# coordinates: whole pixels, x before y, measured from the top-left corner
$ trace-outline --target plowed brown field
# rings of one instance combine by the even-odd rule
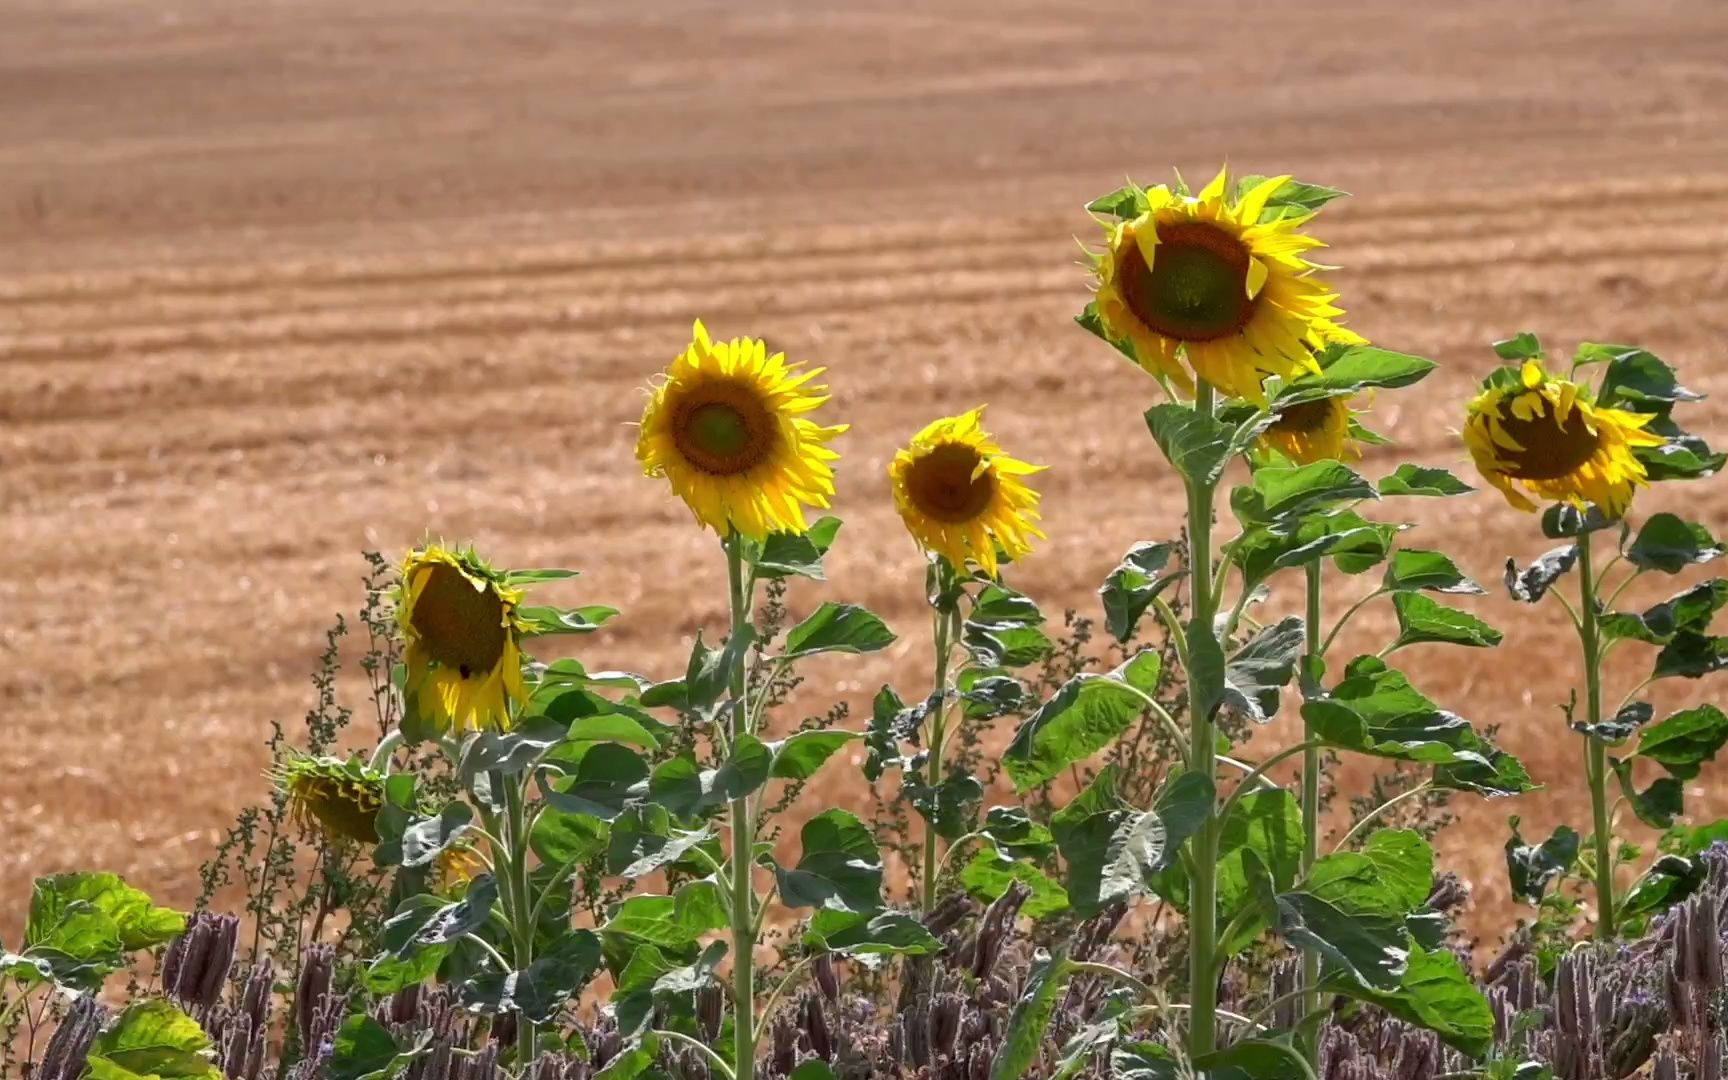
[[[812,689],[859,704],[885,678],[918,693],[924,667],[919,564],[887,500],[882,468],[896,443],[931,417],[986,401],[1004,443],[1053,466],[1044,481],[1050,541],[1015,577],[1050,610],[1096,607],[1091,592],[1131,542],[1173,532],[1180,498],[1140,423],[1152,385],[1068,321],[1086,295],[1071,236],[1089,233],[1081,204],[1122,177],[1202,176],[1226,155],[1241,171],[1291,172],[1356,192],[1322,221],[1354,327],[1380,343],[1442,361],[1436,377],[1376,404],[1378,426],[1425,464],[1457,464],[1460,401],[1492,361],[1486,342],[1529,327],[1566,349],[1580,339],[1641,342],[1678,364],[1711,400],[1692,414],[1706,434],[1728,439],[1728,7],[1715,0],[1143,5],[1020,0],[534,2],[9,0],[0,28],[0,650],[0,938],[15,939],[33,873],[111,867],[176,904],[192,898],[196,867],[239,805],[259,794],[267,721],[297,722],[325,625],[356,602],[361,547],[395,554],[426,532],[472,538],[504,564],[577,566],[586,576],[561,598],[617,604],[626,615],[579,648],[598,665],[674,671],[697,627],[718,627],[723,587],[713,540],[632,463],[640,384],[684,343],[693,316],[827,365],[845,436],[838,511],[847,519],[830,594],[871,604],[905,635],[890,653],[818,672]],[[1550,789],[1512,804],[1470,805],[1442,853],[1476,880],[1481,913],[1504,915],[1503,818],[1515,808],[1537,829],[1586,818],[1577,749],[1554,709],[1576,672],[1559,608],[1520,612],[1496,596],[1481,607],[1510,633],[1497,653],[1413,649],[1406,661],[1420,685],[1503,736]],[[1483,581],[1497,582],[1504,556],[1542,551],[1533,520],[1484,494],[1418,510],[1417,542],[1446,548]],[[1728,486],[1710,481],[1651,497],[1728,531]],[[1713,771],[1697,781],[1696,813],[1728,811]],[[1391,621],[1377,609],[1344,644],[1368,645]],[[1680,705],[1709,691],[1666,687],[1660,703]],[[1378,476],[1396,460],[1377,451],[1363,465]]]

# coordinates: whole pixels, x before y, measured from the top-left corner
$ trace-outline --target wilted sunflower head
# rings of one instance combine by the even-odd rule
[[[438,731],[447,733],[509,726],[509,700],[526,700],[519,640],[522,628],[517,613],[522,591],[509,586],[471,550],[455,551],[436,544],[411,551],[403,561],[396,611],[405,646],[406,681],[403,691],[420,717]]]
[[[1037,527],[1039,495],[1022,479],[1043,469],[1007,455],[981,426],[982,406],[960,416],[938,419],[919,432],[892,460],[888,470],[898,510],[913,538],[927,551],[942,555],[958,571],[963,571],[969,558],[993,577],[997,571],[997,546],[1011,559],[1020,559],[1031,551],[1031,539],[1045,536]]]
[[[1230,396],[1265,404],[1264,379],[1318,370],[1310,350],[1331,343],[1363,343],[1361,338],[1337,324],[1343,313],[1302,253],[1324,245],[1300,231],[1314,213],[1267,212],[1268,203],[1291,177],[1268,178],[1232,196],[1226,169],[1196,195],[1174,192],[1164,185],[1135,191],[1143,210],[1131,219],[1107,222],[1106,250],[1092,256],[1097,279],[1094,304],[1106,338],[1130,350],[1144,369],[1191,393],[1196,376]]]
[[[1578,506],[1593,503],[1609,518],[1618,518],[1629,508],[1635,487],[1648,484],[1646,468],[1635,455],[1634,448],[1664,445],[1665,439],[1642,430],[1655,418],[1651,415],[1594,405],[1589,388],[1547,374],[1538,360],[1526,360],[1519,370],[1501,369],[1469,405],[1463,436],[1477,469],[1517,508],[1533,512],[1539,508],[1532,498]]]
[[[1277,450],[1298,466],[1324,460],[1343,460],[1361,455],[1351,433],[1352,409],[1344,396],[1330,396],[1282,407],[1272,423],[1260,436],[1261,445]]]
[[[277,784],[287,797],[292,818],[301,825],[321,832],[331,843],[378,843],[375,818],[383,802],[384,776],[356,761],[296,754],[283,761],[275,775]]]
[[[822,427],[807,417],[827,400],[826,387],[809,384],[823,369],[787,363],[783,353],[769,354],[763,340],[744,338],[715,343],[699,320],[695,323],[692,342],[674,361],[651,391],[640,426],[637,455],[646,475],[665,478],[702,524],[725,537],[730,529],[759,540],[776,531],[804,531],[803,506],[827,507],[834,491],[831,463],[839,456],[824,445],[846,430],[846,425]]]

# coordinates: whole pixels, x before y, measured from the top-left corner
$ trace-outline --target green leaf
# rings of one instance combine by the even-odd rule
[[[812,615],[787,632],[783,656],[793,659],[831,652],[859,654],[877,651],[893,643],[896,637],[877,616],[863,607],[825,601]]]
[[[1377,756],[1442,765],[1465,764],[1486,768],[1492,748],[1462,718],[1438,708],[1435,703],[1411,685],[1404,674],[1377,657],[1363,656],[1352,661],[1330,697],[1303,703],[1302,715],[1317,735],[1332,746]]]
[[[515,587],[529,586],[549,581],[573,579],[581,575],[578,571],[564,569],[542,568],[509,570],[503,573],[504,584]]]
[[[723,648],[718,650],[709,650],[698,631],[682,686],[682,695],[663,702],[701,713],[710,708],[727,694],[736,675],[742,670],[748,650],[756,642],[753,624],[745,623],[729,636]],[[661,703],[651,690],[643,693],[642,700],[644,705]]]
[[[1693,894],[1708,878],[1708,869],[1702,860],[1668,854],[1660,857],[1630,888],[1621,902],[1620,911],[1621,918],[1636,918],[1665,911]]]
[[[628,808],[612,825],[607,857],[607,872],[631,880],[636,880],[676,863],[714,837],[709,827],[688,831],[672,826],[667,809],[656,804]]]
[[[1150,205],[1143,189],[1131,182],[1115,190],[1088,203],[1086,209],[1090,212],[1114,217],[1120,220],[1132,220],[1148,210]]]
[[[1568,726],[1579,733],[1599,739],[1613,746],[1622,743],[1653,717],[1653,708],[1648,702],[1630,702],[1610,719],[1594,724],[1583,721],[1571,721]]]
[[[1713,760],[1717,752],[1728,739],[1728,716],[1715,706],[1707,704],[1672,714],[1660,722],[1643,730],[1634,755],[1660,763],[1671,775],[1681,780],[1691,779],[1697,775],[1703,763]]]
[[[1378,491],[1382,497],[1404,496],[1421,497],[1443,497],[1467,494],[1475,489],[1445,469],[1402,464],[1392,474],[1379,482]]]
[[[1652,644],[1668,644],[1678,633],[1687,632],[1702,635],[1709,625],[1715,613],[1728,603],[1728,579],[1714,579],[1700,582],[1639,614],[1609,613],[1602,616],[1600,626],[1606,638],[1629,638]]]
[[[1609,757],[1609,763],[1615,774],[1623,793],[1639,820],[1653,828],[1666,829],[1673,827],[1675,817],[1683,811],[1684,792],[1681,781],[1673,776],[1666,776],[1653,781],[1645,791],[1637,790],[1633,770],[1633,761]]]
[[[1366,521],[1353,510],[1346,510],[1310,515],[1290,529],[1275,530],[1266,528],[1249,529],[1243,536],[1236,552],[1246,587],[1251,589],[1267,579],[1276,570],[1308,564],[1329,555],[1345,573],[1362,573],[1385,559],[1401,526]]]
[[[1295,216],[1305,216],[1313,213],[1331,201],[1349,194],[1336,188],[1287,179],[1267,198],[1259,222],[1269,222]],[[1248,174],[1238,179],[1236,190],[1238,201],[1272,178]]]
[[[1225,1048],[1196,1058],[1193,1065],[1205,1076],[1214,1080],[1287,1080],[1303,1074],[1299,1071],[1307,1060],[1291,1045],[1266,1039],[1246,1038],[1238,1041]]]
[[[904,767],[905,759],[900,752],[900,742],[917,731],[928,711],[926,702],[908,708],[892,686],[884,685],[872,701],[872,717],[864,736],[866,755],[861,771],[865,779],[873,784],[890,768]]]
[[[881,907],[882,868],[875,841],[869,829],[854,814],[834,808],[808,820],[801,830],[802,856],[793,870],[776,867],[782,903],[791,908],[808,907],[828,908],[848,912],[874,912]]]
[[[1106,629],[1122,643],[1132,638],[1139,621],[1161,591],[1180,580],[1181,575],[1163,575],[1175,548],[1169,543],[1140,542],[1132,547],[1098,590],[1105,613]]]
[[[389,1032],[380,1022],[363,1013],[356,1013],[346,1019],[334,1038],[329,1068],[331,1080],[369,1080],[391,1076],[403,1063],[403,1056]]]
[[[1419,381],[1436,367],[1431,360],[1364,345],[1333,345],[1322,351],[1317,360],[1322,371],[1305,373],[1287,383],[1275,396],[1274,408],[1330,397],[1345,396],[1372,388],[1398,388],[1411,385]]]
[[[1650,412],[1649,404],[1670,405],[1677,402],[1701,400],[1702,396],[1680,385],[1673,369],[1647,350],[1625,346],[1597,346],[1598,352],[1617,348],[1621,350],[1609,359],[1598,400],[1604,406],[1615,406],[1617,401],[1637,412]]]
[[[1011,856],[1021,858],[1043,859],[1055,850],[1054,837],[1046,827],[1031,819],[1023,808],[1016,806],[997,806],[989,808],[981,831]]]
[[[1437,789],[1467,791],[1489,797],[1498,797],[1521,794],[1538,788],[1518,758],[1497,749],[1490,749],[1481,763],[1468,761],[1436,766],[1429,783]]]
[[[1475,1058],[1485,1055],[1493,1048],[1494,1018],[1487,1001],[1463,971],[1456,956],[1448,949],[1427,950],[1415,945],[1409,951],[1405,971],[1396,990],[1387,993],[1371,990],[1350,979],[1336,978],[1324,980],[1325,988],[1377,1006],[1403,1020],[1434,1032],[1449,1045]]]
[[[531,849],[544,862],[555,865],[579,862],[605,849],[608,841],[608,827],[605,822],[586,814],[572,814],[548,808],[539,813],[530,831],[529,841]]]
[[[1721,556],[1724,550],[1702,525],[1685,521],[1673,514],[1664,512],[1653,515],[1646,521],[1624,553],[1627,561],[1642,569],[1659,571],[1666,574],[1677,574],[1688,566],[1707,563]]]
[[[814,1058],[805,1061],[794,1068],[788,1076],[788,1080],[837,1080],[836,1075],[828,1064],[819,1059]]]
[[[1514,816],[1509,819],[1511,834],[1505,845],[1508,878],[1514,896],[1532,905],[1540,904],[1548,885],[1556,879],[1570,873],[1576,865],[1580,844],[1579,834],[1569,826],[1559,825],[1550,837],[1539,845],[1525,844],[1519,828],[1521,818]]]
[[[1108,674],[1085,672],[1070,679],[1041,707],[1023,721],[1004,755],[1003,765],[1019,792],[1024,792],[1059,775],[1067,766],[1086,758],[1113,742],[1144,711],[1147,697],[1157,685],[1161,661],[1158,652],[1145,649]]]
[[[1538,602],[1559,578],[1570,571],[1577,561],[1578,547],[1574,544],[1551,549],[1529,567],[1521,570],[1514,559],[1507,558],[1504,576],[1505,587],[1512,599],[1528,603]]]
[[[1434,861],[1432,846],[1414,831],[1384,829],[1372,834],[1361,852],[1341,851],[1323,856],[1314,863],[1302,889],[1351,914],[1375,914],[1398,920],[1424,906],[1433,887]]]
[[[1492,346],[1498,356],[1507,361],[1520,361],[1528,359],[1542,359],[1544,354],[1538,337],[1530,332],[1521,332],[1516,337],[1497,341]]]
[[[941,952],[943,945],[921,922],[906,913],[893,911],[863,912],[846,912],[829,908],[817,911],[812,917],[804,940],[807,945],[846,955],[931,955]]]
[[[1176,1057],[1167,1047],[1146,1040],[1129,1043],[1119,1043],[1111,1051],[1109,1076],[1114,1080],[1181,1080],[1192,1075],[1191,1070],[1185,1070]]]
[[[1569,504],[1560,503],[1551,506],[1542,514],[1541,525],[1544,536],[1550,539],[1568,539],[1604,530],[1615,524],[1593,505],[1586,511],[1581,511]]]
[[[1407,548],[1394,551],[1387,566],[1383,583],[1387,591],[1398,592],[1423,590],[1449,594],[1463,594],[1480,595],[1485,591],[1480,585],[1463,574],[1452,559],[1440,552],[1420,549]]]
[[[1426,642],[1455,644],[1470,647],[1496,647],[1503,638],[1502,633],[1478,618],[1465,612],[1444,606],[1424,595],[1415,593],[1401,593],[1392,597],[1400,632],[1393,649]]]
[[[717,801],[731,801],[745,798],[766,784],[771,774],[773,754],[769,747],[754,735],[742,732],[734,742],[729,756],[710,777],[704,777],[703,788],[708,798]]]
[[[445,806],[436,817],[419,819],[404,830],[401,840],[402,857],[400,865],[410,868],[429,866],[445,851],[454,845],[472,824],[473,812],[466,803],[454,802]]]
[[[829,730],[811,730],[795,733],[784,740],[766,744],[772,755],[770,777],[778,779],[807,780],[834,754],[852,740],[860,738],[856,732]]]
[[[1232,453],[1233,429],[1211,416],[1202,415],[1186,405],[1162,404],[1148,409],[1145,414],[1146,423],[1163,454],[1182,478],[1190,483],[1208,485],[1216,483]]]
[[[1044,616],[1030,599],[997,583],[990,583],[978,592],[970,615],[962,626],[961,641],[970,654],[976,667],[985,670],[1022,667],[1038,662],[1050,652],[1053,646],[1048,636],[1041,628]]]
[[[585,746],[572,774],[551,785],[543,772],[534,776],[540,796],[554,809],[567,813],[584,814],[608,821],[616,818],[633,795],[633,787],[649,778],[648,766],[637,754],[618,744],[601,743]]]
[[[550,949],[536,956],[525,969],[506,973],[493,971],[469,980],[460,988],[459,1001],[470,1010],[498,1013],[517,1010],[534,1024],[548,1023],[557,1016],[563,1004],[580,990],[601,967],[601,946],[599,938],[589,930],[573,930],[553,944]]]
[[[1177,855],[1184,844],[1216,810],[1216,793],[1213,779],[1200,772],[1182,771],[1167,776],[1155,796],[1153,809],[1163,824],[1166,832],[1165,854],[1155,867],[1154,871],[1165,871],[1175,864]]]
[[[210,1040],[198,1022],[165,1000],[147,1000],[129,1005],[96,1037],[89,1050],[91,1075],[144,1080],[222,1080],[223,1073],[202,1056],[210,1049]]]
[[[1114,856],[1112,845],[1122,825],[1138,815],[1116,794],[1116,767],[1106,764],[1091,782],[1050,819],[1050,829],[1066,865],[1066,888],[1070,902],[1081,917],[1088,917],[1114,901],[1102,891],[1106,881],[1106,868]]]
[[[118,875],[106,872],[76,872],[59,874],[36,879],[25,937],[26,946],[48,943],[46,931],[60,920],[70,906],[83,902],[111,920],[123,950],[134,951],[164,944],[185,930],[186,919],[183,913],[156,906],[146,893],[125,883]]]
[[[36,881],[25,939],[25,956],[8,963],[13,976],[28,985],[46,977],[61,985],[94,993],[99,991],[106,977],[124,965],[124,953],[115,921],[87,900],[65,898],[53,891],[52,878],[43,878]]]
[[[825,516],[815,521],[806,532],[776,532],[769,535],[752,563],[758,577],[775,580],[796,576],[817,580],[825,580],[823,558],[834,542],[842,523],[837,517]]]
[[[711,878],[685,883],[674,896],[641,893],[627,897],[614,908],[606,922],[599,928],[602,935],[645,943],[664,950],[683,950],[697,943],[703,935],[727,924],[724,914],[718,910],[719,899]]]
[[[983,797],[983,786],[976,778],[964,772],[952,772],[943,777],[939,786],[933,791],[918,772],[908,775],[903,784],[904,793],[920,816],[935,829],[938,835],[951,842],[969,833],[976,818],[976,810]]]
[[[405,898],[385,925],[379,941],[384,950],[371,959],[361,977],[361,985],[374,994],[387,994],[431,979],[452,947],[447,943],[422,945],[415,940],[419,932],[438,913],[452,906],[439,897],[426,893]]]
[[[1246,526],[1288,526],[1309,513],[1330,508],[1341,502],[1379,498],[1373,486],[1351,469],[1337,461],[1323,460],[1297,467],[1263,467],[1255,471],[1250,485],[1236,488],[1231,492],[1231,505],[1236,517]]]
[[[991,1064],[989,1080],[1020,1080],[1039,1059],[1057,998],[1070,973],[1071,965],[1064,951],[1059,949],[1053,954],[1039,952],[1034,959],[1023,991],[1008,1021],[1008,1026]]]
[[[1262,915],[1280,936],[1294,946],[1319,956],[1325,968],[1348,975],[1351,980],[1373,989],[1390,992],[1398,987],[1405,972],[1410,941],[1401,918],[1365,913],[1349,913],[1310,892],[1299,891],[1270,895],[1269,877],[1260,890]],[[1251,852],[1247,861],[1251,875],[1268,873]]]
[[[617,608],[601,605],[591,605],[576,608],[564,609],[548,606],[533,606],[518,608],[516,613],[524,637],[591,633],[620,613]]]
[[[1034,864],[1013,857],[997,843],[984,843],[957,875],[959,882],[973,897],[985,902],[995,901],[1014,882],[1022,883],[1032,891],[1021,911],[1022,915],[1037,920],[1067,910],[1070,905],[1068,894],[1062,886],[1049,878]]]
[[[483,731],[468,742],[461,755],[458,772],[459,781],[466,786],[483,773],[498,771],[514,776],[535,763],[545,752],[565,739],[571,718],[556,719],[545,714],[545,710],[563,696],[595,696],[586,690],[555,686],[549,694],[535,693],[528,705],[529,714],[519,726],[507,732]],[[648,745],[658,745],[651,739]]]
[[[1292,615],[1274,625],[1263,628],[1245,643],[1228,661],[1225,668],[1223,703],[1258,723],[1265,723],[1275,715],[1279,706],[1280,690],[1292,679],[1296,661],[1305,645],[1303,620]]]
[[[957,676],[956,683],[964,716],[970,720],[991,720],[1008,715],[1024,714],[1037,702],[1020,679],[1002,674],[989,674],[987,669],[967,667]]]
[[[1691,631],[1681,631],[1659,653],[1654,666],[1652,678],[1678,677],[1699,678],[1728,666],[1728,637],[1713,636]]]

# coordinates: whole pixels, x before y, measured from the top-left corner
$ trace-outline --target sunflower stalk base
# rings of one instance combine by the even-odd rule
[[[1607,797],[1608,770],[1605,743],[1596,735],[1586,735],[1586,773],[1591,795],[1593,819],[1597,905],[1597,938],[1603,941],[1613,941],[1617,932],[1612,833]],[[1599,604],[1591,550],[1591,534],[1586,532],[1579,536],[1577,544],[1580,586],[1579,630],[1585,668],[1587,731],[1598,731],[1602,722],[1601,679],[1602,653]]]
[[[732,963],[735,1048],[733,1067],[734,1080],[753,1080],[755,1059],[754,952],[756,941],[756,901],[751,873],[755,826],[748,795],[729,803]],[[750,600],[744,578],[742,538],[734,531],[724,544],[728,568],[730,631],[734,638],[743,631],[750,615]],[[744,673],[740,666],[732,677],[730,709],[730,743],[736,747],[749,725]]]
[[[1189,481],[1186,489],[1191,569],[1191,608],[1185,630],[1191,662],[1188,674],[1190,734],[1189,768],[1207,778],[1213,777],[1218,766],[1213,707],[1223,698],[1223,667],[1199,662],[1198,658],[1222,653],[1215,621],[1218,597],[1214,588],[1211,533],[1216,482]],[[1217,897],[1216,864],[1221,821],[1214,803],[1212,814],[1203,822],[1191,841],[1192,893],[1190,920],[1189,1057],[1193,1059],[1216,1049],[1217,968]],[[1210,416],[1214,410],[1214,390],[1202,380],[1197,387],[1194,406],[1201,415]]]

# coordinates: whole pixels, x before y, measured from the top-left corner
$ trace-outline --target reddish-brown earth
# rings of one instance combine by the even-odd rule
[[[268,722],[295,723],[311,699],[307,677],[333,613],[355,607],[362,547],[396,554],[426,532],[473,539],[504,564],[577,566],[586,576],[558,598],[617,604],[626,614],[579,649],[597,665],[676,671],[695,629],[720,625],[723,571],[713,542],[632,460],[641,384],[685,342],[693,316],[830,367],[834,418],[846,420],[838,509],[847,520],[829,594],[871,604],[905,635],[889,653],[817,670],[810,699],[862,702],[885,679],[919,693],[925,662],[919,561],[894,516],[882,473],[894,445],[935,415],[986,402],[1004,444],[1053,468],[1042,479],[1050,540],[1015,576],[1049,610],[1095,607],[1092,590],[1133,540],[1171,535],[1180,497],[1139,420],[1154,387],[1068,321],[1087,295],[1072,236],[1092,233],[1081,204],[1127,175],[1155,182],[1173,165],[1203,179],[1225,156],[1241,171],[1290,172],[1355,192],[1320,222],[1354,326],[1377,342],[1441,361],[1434,378],[1376,403],[1376,424],[1422,463],[1459,465],[1461,401],[1492,361],[1487,342],[1529,327],[1564,349],[1583,339],[1645,343],[1715,397],[1691,415],[1708,435],[1728,437],[1728,8],[1712,0],[1138,5],[1021,0],[602,4],[535,2],[10,0],[0,44],[0,685],[7,736],[0,740],[0,938],[15,939],[33,874],[76,867],[111,867],[177,905],[196,893],[195,870],[237,808],[260,793]],[[1520,610],[1496,595],[1480,608],[1510,632],[1498,652],[1413,649],[1406,662],[1422,686],[1503,736],[1549,789],[1513,804],[1469,805],[1441,853],[1476,882],[1481,931],[1506,915],[1500,847],[1513,809],[1538,829],[1586,818],[1578,746],[1554,710],[1578,671],[1562,611]],[[1542,551],[1534,520],[1481,495],[1419,508],[1413,542],[1445,548],[1490,583],[1507,555]],[[1728,487],[1709,481],[1645,498],[1728,530]],[[1696,815],[1728,811],[1713,770],[1694,783]],[[1343,648],[1376,647],[1391,619],[1375,607]],[[860,802],[860,783],[837,765],[825,799]],[[1661,688],[1662,705],[1696,702],[1713,691],[1691,684]],[[1380,475],[1396,458],[1377,450],[1363,468]]]

